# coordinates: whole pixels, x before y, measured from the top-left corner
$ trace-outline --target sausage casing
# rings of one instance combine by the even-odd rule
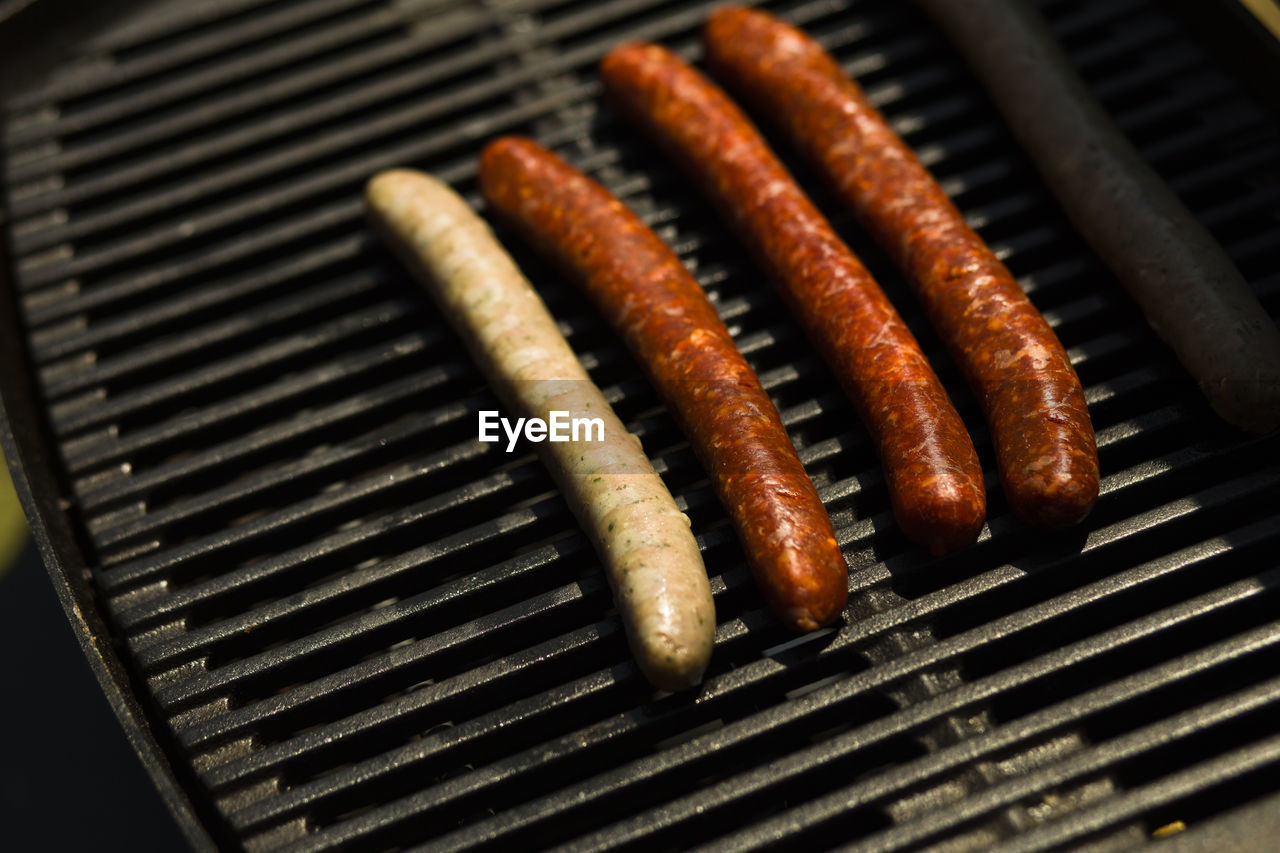
[[[769,116],[834,186],[861,223],[907,277],[982,406],[993,437],[1002,483],[1012,510],[1026,522],[1057,528],[1080,521],[1097,501],[1099,477],[1095,439],[1081,385],[1059,340],[1006,268],[967,223],[941,187],[850,78],[818,44],[802,32],[762,12],[726,6],[711,15],[704,32],[710,70],[761,115]]]
[[[688,521],[645,455],[637,438],[626,430],[576,358],[540,298],[479,217],[449,187],[425,174],[395,169],[373,177],[365,192],[372,223],[426,288],[457,331],[505,405],[522,416],[549,420],[551,411],[604,421],[603,440],[547,441],[535,445],[583,527],[589,532],[603,563],[637,664],[655,686],[675,690],[697,683],[709,661],[715,630],[714,605],[706,572]]]
[[[639,361],[693,446],[734,526],[766,600],[785,623],[796,630],[810,630],[834,620],[845,606],[848,584],[847,566],[825,509],[797,455],[776,410],[701,288],[666,244],[607,190],[530,140],[504,137],[488,145],[481,158],[480,179],[483,193],[496,214],[581,287]]]
[[[981,469],[968,433],[916,341],[876,282],[800,189],[748,120],[721,90],[677,56],[656,45],[631,44],[614,49],[600,63],[607,95],[614,107],[654,138],[710,200],[777,284],[788,305],[843,386],[876,444],[898,524],[907,536],[939,554],[974,542],[985,518],[985,495]]]
[[[1168,344],[1221,418],[1243,429],[1262,434],[1280,428],[1280,330],[1224,250],[1138,152],[1090,93],[1034,5],[1023,0],[917,0],[917,4],[945,33],[975,73],[1070,220],[1139,305],[1152,328]]]

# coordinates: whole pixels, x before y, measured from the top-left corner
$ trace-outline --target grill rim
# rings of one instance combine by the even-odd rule
[[[131,676],[113,639],[90,574],[87,545],[77,534],[65,495],[73,494],[54,461],[59,457],[51,442],[52,430],[35,385],[36,372],[24,343],[17,285],[11,274],[10,220],[0,205],[0,307],[0,363],[11,369],[0,371],[0,443],[36,545],[68,619],[93,672],[127,738],[193,850],[215,850],[229,845],[227,840],[210,834],[222,826],[221,817],[187,794],[201,788],[176,745],[150,725],[149,711],[138,698],[148,695]],[[1225,812],[1178,835],[1178,851],[1217,851],[1225,849],[1251,849],[1275,837],[1257,816],[1280,813],[1280,791]],[[5,150],[0,146],[0,175],[6,165]],[[1211,52],[1220,58],[1222,52],[1206,41]],[[0,104],[16,93],[0,93]],[[1227,840],[1238,846],[1224,846]]]
[[[69,513],[62,506],[69,491],[61,486],[52,461],[57,458],[48,440],[48,427],[42,423],[32,367],[27,356],[17,312],[16,293],[9,275],[10,257],[8,239],[0,239],[0,361],[7,369],[0,370],[0,450],[7,465],[34,543],[61,606],[88,665],[127,740],[192,850],[214,851],[220,848],[209,831],[220,824],[213,815],[205,815],[187,791],[196,789],[194,778],[185,786],[181,780],[182,766],[162,744],[138,698],[146,693],[138,691],[122,661],[90,581],[85,549],[75,536]],[[9,221],[0,208],[0,227],[7,235]],[[0,150],[0,171],[7,160]]]

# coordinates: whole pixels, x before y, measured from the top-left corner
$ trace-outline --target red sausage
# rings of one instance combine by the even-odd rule
[[[1097,501],[1099,477],[1096,443],[1081,385],[1059,340],[1005,267],[971,228],[939,185],[868,100],[862,91],[810,37],[766,14],[728,6],[712,14],[704,32],[710,70],[761,115],[772,116],[797,148],[832,182],[862,224],[911,281],[930,318],[981,403],[992,434],[1004,490],[1014,512],[1026,522],[1047,527],[1067,526],[1081,520]]]
[[[755,577],[772,609],[792,628],[806,632],[834,620],[845,607],[849,573],[827,513],[786,432],[777,411],[701,288],[665,243],[605,189],[530,140],[505,137],[490,144],[482,154],[479,173],[482,192],[499,217],[585,290],[615,332],[622,336],[690,440],[742,542]]]
[[[702,190],[774,280],[791,309],[842,384],[876,444],[898,524],[908,536],[938,554],[973,543],[984,522],[985,496],[981,469],[967,431],[914,338],[875,281],[790,177],[748,120],[719,88],[672,53],[655,45],[626,45],[613,50],[600,64],[606,90],[614,106],[656,140]]]

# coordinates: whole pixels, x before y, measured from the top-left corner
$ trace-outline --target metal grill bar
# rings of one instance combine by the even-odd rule
[[[1020,580],[1028,569],[1007,568],[974,580],[963,590],[948,589],[934,596],[919,600],[902,612],[889,611],[878,615],[843,633],[836,642],[823,650],[822,655],[838,655],[850,644],[856,644],[955,606],[964,597],[980,596],[999,586]],[[1234,504],[1275,485],[1277,473],[1273,472],[1243,486],[1243,494],[1233,486],[1228,494],[1222,490],[1197,495],[1145,514],[1145,520],[1129,519],[1114,527],[1110,537],[1099,531],[1097,549],[1111,543],[1122,543],[1127,548],[1139,529],[1163,530],[1196,512],[1211,508],[1226,498]],[[973,646],[958,640],[928,649],[914,658],[895,662],[895,667],[876,671],[871,683],[878,685],[910,674],[912,664],[919,668],[936,665],[952,656],[970,651]],[[761,661],[726,674],[727,684],[710,683],[707,691],[721,702],[733,693],[758,686],[758,679],[778,674],[777,664]],[[757,731],[767,730],[782,722],[778,714],[799,715],[812,710],[811,706],[791,706],[760,719],[753,718]],[[1097,595],[1123,587],[1130,575],[1140,578],[1153,576],[1149,567],[1146,571],[1137,570],[1097,585]],[[1051,572],[1069,564],[1070,556],[1063,555],[1034,569],[1038,572]],[[1000,638],[999,622],[989,629],[976,635],[987,642]],[[1021,614],[1008,620],[1008,624],[1019,624],[1024,630],[1034,624],[1034,619]],[[375,711],[365,716],[384,725],[389,716],[384,712]],[[318,745],[331,747],[333,732],[325,732],[323,738],[314,738]],[[334,683],[343,684],[358,673],[352,672],[335,674]],[[260,726],[265,720],[260,717],[249,717],[250,726]],[[717,749],[726,745],[719,732],[713,743]],[[569,739],[582,746],[582,735],[570,735]],[[271,699],[267,707],[279,707],[279,700]],[[1252,532],[1256,536],[1265,531],[1265,524]],[[245,713],[235,712],[230,717],[244,719]],[[1052,605],[1045,608],[1052,615],[1059,615]],[[334,629],[333,636],[342,637],[344,632]],[[404,700],[397,700],[396,707],[405,707]],[[837,696],[825,696],[826,702],[834,701]],[[403,659],[405,651],[398,650],[396,656]],[[632,771],[619,771],[625,779]],[[231,733],[221,724],[224,737]],[[1080,604],[1090,603],[1087,595]],[[749,678],[750,672],[756,672],[756,678]],[[1094,549],[1086,547],[1086,554]]]
[[[1007,726],[961,743],[942,752],[908,762],[868,782],[839,788],[807,804],[803,810],[793,810],[742,832],[726,835],[705,849],[748,850],[764,848],[773,838],[813,831],[826,822],[839,819],[853,804],[873,802],[921,785],[935,777],[992,757],[1025,741],[1076,725],[1087,718],[1141,700],[1144,696],[1274,647],[1277,641],[1277,626],[1273,623],[1088,692],[1018,720],[1017,726]],[[795,754],[784,761],[706,789],[680,802],[676,812],[668,808],[647,812],[574,841],[566,848],[579,851],[596,850],[650,838],[717,809],[731,806],[734,798],[784,783],[790,775],[812,772],[820,763],[836,759],[831,751],[863,749],[870,733],[862,732]],[[1017,684],[1018,672],[1012,671],[987,681],[984,692],[1009,689]],[[1046,603],[1046,610],[1069,601],[1073,596]],[[1023,664],[1022,675],[1031,674],[1031,665]],[[1115,631],[1115,638],[1124,637],[1123,631]]]
[[[81,220],[86,228],[120,227],[128,217],[167,210],[187,200],[224,193],[231,187],[271,177],[337,151],[348,150],[364,141],[383,137],[448,114],[448,110],[470,107],[520,86],[523,79],[504,77],[476,83],[442,98],[439,93],[412,109],[400,104],[383,118],[341,129],[305,146],[293,146],[274,156],[257,156],[237,168],[220,171],[208,180],[187,181],[181,188],[167,187],[162,192],[132,203],[135,210]],[[262,210],[268,199],[257,192],[249,202],[228,208],[220,217],[214,214],[184,222],[178,231],[169,226],[110,253],[102,250],[64,266],[39,268],[23,279],[30,288],[50,283],[58,277],[74,277],[136,252],[153,251],[164,244],[162,235],[178,240],[219,227],[217,223],[228,218],[237,220]],[[419,149],[431,145],[431,136],[409,149],[400,149],[374,161],[363,159],[344,168],[331,166],[316,180],[296,185],[278,195],[272,205],[287,204],[293,198],[356,182],[385,165],[419,159],[426,152]],[[593,63],[610,45],[605,41],[588,44],[585,49],[560,53],[553,59],[528,70],[532,73],[549,77]],[[661,38],[671,35],[672,25],[665,21],[654,33],[638,32],[635,37]],[[286,128],[296,132],[287,115],[272,119],[277,132]],[[883,91],[871,91],[879,107],[893,102]],[[596,95],[595,90],[565,93],[569,97],[580,100]],[[37,241],[33,248],[48,245],[38,236],[43,232],[31,232],[25,239]],[[340,100],[324,103],[337,105],[346,116],[354,107]],[[699,23],[707,10],[699,7],[687,18]],[[948,75],[933,71],[933,82],[945,83]],[[194,168],[195,163],[175,162],[176,168]],[[463,55],[477,67],[485,67],[467,53]],[[1181,107],[1175,103],[1163,107],[1171,112]],[[79,235],[60,236],[55,228],[54,241]],[[1120,45],[1115,52],[1120,54],[1129,47]],[[923,88],[920,80],[912,88]]]
[[[322,407],[189,456],[185,456],[144,471],[131,478],[83,490],[88,505],[107,505],[132,497],[156,495],[161,486],[182,486],[185,479],[199,477],[225,465],[250,465],[255,460],[274,453],[282,453],[292,444],[309,439],[316,440],[327,430],[373,415],[398,405],[402,406],[422,396],[438,384],[438,374],[420,373],[345,399],[328,407]],[[463,415],[455,406],[429,413],[429,425],[442,425],[455,421]]]
[[[287,9],[281,15],[271,12],[218,28],[220,16],[233,17],[245,10],[258,11],[263,7],[280,4],[270,0],[228,0],[218,4],[197,34],[188,37],[186,30],[190,23],[169,18],[151,22],[150,32],[119,41],[108,36],[98,38],[92,49],[140,55],[136,58],[116,62],[108,74],[99,73],[82,78],[55,82],[40,90],[16,96],[9,105],[16,110],[28,110],[49,102],[66,101],[94,93],[236,47],[254,38],[294,29],[321,15],[353,6],[351,0],[321,0]],[[178,46],[160,47],[156,42],[175,35],[179,37]]]
[[[161,299],[101,320],[86,330],[75,329],[55,335],[37,333],[33,355],[38,362],[48,364],[86,350],[111,352],[128,346],[136,340],[146,341],[172,331],[181,324],[191,327],[212,313],[249,300],[284,284],[297,281],[299,276],[319,273],[327,268],[341,267],[359,258],[370,242],[365,234],[330,240],[321,249],[255,270],[249,275],[220,277],[217,284],[185,288],[176,298]],[[112,292],[110,287],[95,288],[94,298],[66,309],[58,308],[52,316],[72,316],[112,300],[135,301],[163,282],[141,278],[125,281]],[[377,269],[355,272],[371,285],[384,280]]]
[[[110,401],[88,408],[72,403],[65,407],[53,406],[55,432],[65,436],[106,424],[135,420],[151,409],[174,404],[181,399],[233,382],[247,382],[256,374],[267,369],[276,370],[302,358],[317,358],[327,348],[344,345],[374,327],[398,324],[400,320],[414,317],[413,304],[400,301],[379,303],[290,338],[282,339],[206,366],[116,395]]]
[[[354,17],[313,33],[291,39],[240,59],[221,62],[202,72],[165,79],[144,90],[112,99],[99,107],[80,110],[47,124],[21,127],[6,135],[6,144],[16,147],[52,136],[60,137],[85,131],[155,109],[182,99],[190,98],[229,84],[343,47],[357,45],[363,40],[375,37],[401,23],[399,15],[384,12],[368,16]],[[197,59],[199,49],[194,54],[184,52],[183,59]],[[348,6],[360,4],[347,1]]]
[[[220,133],[182,149],[169,158],[135,164],[34,199],[26,215],[100,196],[171,172],[206,166],[213,158],[294,135],[301,130],[363,112],[377,105],[394,105],[403,98],[469,73],[489,74],[496,63],[510,60],[518,48],[508,41],[483,42],[444,57],[434,56],[429,64],[396,71],[386,78],[351,86],[352,79],[397,64],[483,33],[492,18],[476,9],[470,9],[451,27],[435,22],[431,28],[373,52],[360,52],[302,73],[291,74],[270,85],[206,101],[198,113],[185,112],[134,127],[90,145],[69,148],[11,171],[11,181],[25,181],[166,141],[219,122],[251,116],[269,106],[282,105],[282,109],[274,110],[269,121],[250,123],[230,133]],[[622,0],[590,7],[539,29],[537,39],[548,42],[588,30],[609,17],[650,6],[649,0]],[[330,95],[325,100],[306,104],[322,92]],[[337,98],[327,87],[340,86]],[[294,99],[305,101],[296,107]]]
[[[1280,737],[1273,737],[1230,752],[1167,777],[1155,784],[1144,786],[1086,812],[1066,817],[1061,823],[1038,829],[1021,838],[1007,842],[998,848],[999,853],[1013,853],[1020,851],[1045,850],[1057,845],[1088,837],[1138,815],[1186,798],[1204,789],[1207,784],[1223,784],[1242,775],[1270,767],[1280,761]],[[1237,698],[1243,708],[1261,689],[1255,689]],[[1154,727],[1144,733],[1148,737],[1157,737],[1165,732]],[[1140,733],[1135,733],[1134,740],[1139,738]],[[1195,720],[1185,719],[1194,724]]]
[[[318,395],[330,387],[358,381],[366,375],[427,351],[444,337],[413,332],[387,343],[365,349],[356,356],[332,365],[325,365],[273,383],[258,391],[241,395],[207,408],[196,418],[182,417],[139,430],[118,441],[93,436],[67,443],[67,459],[69,470],[79,474],[107,464],[133,458],[145,458],[144,453],[194,442],[196,435],[227,426],[250,414],[258,415],[287,404],[296,405],[308,395]],[[464,368],[448,367],[432,371],[433,385],[442,385],[466,372]]]
[[[332,512],[336,503],[365,498],[364,490],[356,482],[335,496],[323,495],[302,504],[287,508],[237,528],[233,538],[228,539],[227,534],[219,533],[205,540],[197,540],[191,544],[118,567],[104,573],[103,582],[108,590],[134,585],[160,577],[170,569],[179,565],[190,566],[204,553],[232,546],[245,539],[278,533],[281,525],[308,522],[310,517],[320,513]],[[401,470],[392,483],[397,489],[411,485],[412,478],[433,470],[434,466],[428,464],[416,469]],[[378,474],[365,480],[373,488],[389,488],[387,474]],[[248,580],[232,573],[223,577],[226,583],[234,587],[242,587]],[[457,449],[440,454],[441,464],[450,464],[461,451]],[[1099,443],[1105,452],[1109,444],[1107,432],[1102,432]],[[266,570],[260,562],[252,568],[256,575]]]
[[[1099,746],[1038,772],[1009,781],[982,794],[959,808],[910,825],[895,827],[849,847],[864,850],[890,849],[924,840],[962,821],[971,820],[983,810],[989,811],[1010,804],[1068,780],[1091,773],[1133,758],[1145,751],[1165,746],[1175,740],[1214,726],[1227,724],[1272,702],[1280,680],[1270,680],[1222,700],[1197,707]],[[1254,767],[1280,758],[1280,738],[1270,738],[1252,746]],[[1221,763],[1238,768],[1241,763],[1239,755],[1228,754],[1219,759]],[[1010,844],[1015,849],[1037,849],[1026,845],[1035,837],[1026,837]],[[1041,829],[1041,840],[1045,835],[1060,834],[1066,827],[1056,827],[1052,834]]]
[[[226,191],[230,181],[234,185],[277,174],[283,170],[298,167],[297,157],[315,158],[333,150],[348,149],[358,142],[396,132],[400,128],[411,127],[456,105],[474,104],[520,83],[508,78],[500,78],[495,81],[481,82],[457,93],[452,101],[437,96],[423,103],[418,110],[404,109],[401,104],[382,122],[363,122],[357,127],[331,134],[324,142],[301,147],[293,146],[280,158],[263,158],[259,156],[240,168],[219,174],[217,183],[194,181],[181,188],[166,187],[164,191],[151,196],[152,202],[134,202],[134,215],[170,209],[179,202]],[[530,69],[532,73],[550,77],[565,70],[591,63],[608,49],[608,41],[603,44],[589,45],[587,51],[560,55],[550,63]],[[286,128],[296,133],[298,128],[289,115],[282,115],[268,125],[278,132]],[[376,164],[358,163],[351,166],[357,180],[376,169]],[[348,114],[357,107],[339,99],[323,103]],[[82,264],[60,272],[64,275],[78,275],[93,267]],[[473,68],[483,68],[485,58],[476,59],[469,53],[462,56]],[[205,226],[197,223],[183,224],[183,231],[189,233],[205,231]],[[328,176],[328,185],[352,181],[341,173]],[[173,168],[194,168],[197,164],[179,160],[173,163]],[[1111,52],[1118,55],[1133,48],[1131,44],[1120,44]],[[872,90],[880,105],[889,100],[885,93]],[[32,286],[48,281],[37,274],[28,279]],[[120,219],[107,219],[105,227],[118,227]],[[154,247],[155,239],[148,241],[138,240],[136,245]],[[596,14],[584,15],[585,24],[595,23]],[[40,240],[41,231],[27,235],[27,240]],[[97,220],[92,217],[77,221],[92,226]],[[704,10],[698,9],[691,19],[700,20]],[[169,163],[169,158],[150,161],[159,164]],[[68,200],[55,199],[50,204],[64,204]],[[652,37],[667,36],[668,32],[658,31]],[[414,154],[403,154],[401,160],[412,159]],[[937,82],[946,82],[946,76],[934,77]],[[104,190],[119,191],[121,186],[111,186]],[[58,229],[54,229],[55,240],[60,240]],[[552,32],[548,37],[555,37],[560,34]],[[50,245],[41,241],[37,246]],[[23,215],[23,209],[18,209],[18,215]],[[123,211],[123,216],[129,216],[128,211]],[[1106,54],[1097,59],[1107,59]]]
[[[370,292],[377,280],[370,276],[355,274],[286,298],[280,299],[198,327],[194,333],[134,347],[118,356],[95,360],[92,364],[79,364],[75,370],[46,368],[42,375],[47,396],[54,401],[82,390],[112,383],[144,380],[149,373],[202,350],[215,351],[235,341],[242,341],[288,328],[314,314],[329,312],[336,313],[336,306],[354,301]],[[192,314],[191,300],[182,300],[182,314]],[[131,325],[129,331],[136,333],[137,325]]]
[[[1166,564],[1141,566],[1120,576],[1100,582],[898,660],[891,665],[857,675],[785,707],[788,714],[759,715],[664,753],[661,762],[648,757],[610,771],[606,777],[592,780],[587,796],[568,798],[554,794],[523,808],[504,812],[500,819],[475,825],[456,841],[460,846],[520,831],[526,822],[551,819],[559,809],[590,809],[592,797],[616,796],[623,787],[652,784],[657,773],[664,773],[663,787],[681,785],[671,774],[689,773],[686,764],[766,733],[775,733],[781,725],[800,723],[835,703],[849,703],[872,690],[1019,631],[1025,631],[1124,590],[1131,584],[1152,580],[1225,552],[1225,543],[1210,543],[1172,556]],[[790,774],[814,772],[822,763],[839,761],[854,749],[864,749],[879,737],[896,736],[905,729],[969,707],[1028,680],[1048,677],[1063,667],[1073,665],[1202,614],[1207,608],[1228,606],[1243,595],[1261,592],[1257,582],[1249,581],[1084,641],[1004,673],[1003,677],[975,683],[942,699],[912,708],[908,712],[787,757],[784,767],[773,764],[752,772],[750,779],[734,778],[682,800],[675,814],[667,807],[635,816],[624,828],[611,828],[601,835],[615,842],[639,840],[681,819],[694,819],[716,804],[722,806],[753,793],[757,787],[783,785]],[[1259,524],[1240,538],[1245,545],[1265,540],[1272,531]],[[345,772],[348,778],[367,778],[370,770],[356,767]],[[845,789],[839,801],[846,808],[857,800]],[[323,787],[342,787],[325,776],[320,781]],[[254,811],[270,814],[277,809],[258,808]],[[296,797],[285,799],[303,800],[303,787]],[[1274,642],[1274,630],[1265,633]],[[449,846],[448,838],[437,841]]]

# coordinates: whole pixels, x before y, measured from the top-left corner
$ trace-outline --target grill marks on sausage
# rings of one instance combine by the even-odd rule
[[[726,6],[711,15],[704,32],[710,70],[756,111],[776,122],[794,145],[834,184],[845,203],[912,284],[929,317],[980,402],[992,432],[1002,484],[1013,511],[1026,522],[1057,528],[1080,521],[1097,501],[1099,473],[1095,440],[1081,385],[1060,342],[1005,267],[966,222],[948,196],[855,84],[817,43],[803,33],[761,12]]]
[[[812,630],[835,619],[844,607],[848,586],[847,567],[826,511],[798,457],[773,404],[700,287],[673,252],[640,219],[602,187],[528,139],[504,138],[489,144],[480,161],[480,183],[486,199],[500,217],[565,274],[576,281],[637,358],[693,446],[735,528],[766,600],[785,623],[796,630]]]
[[[623,45],[606,56],[600,67],[611,104],[651,136],[702,190],[779,287],[784,299],[838,378],[874,440],[884,470],[896,520],[906,535],[938,554],[973,543],[985,519],[985,496],[980,466],[967,431],[911,333],[874,280],[791,178],[752,125],[720,89],[669,51],[654,45]]]

